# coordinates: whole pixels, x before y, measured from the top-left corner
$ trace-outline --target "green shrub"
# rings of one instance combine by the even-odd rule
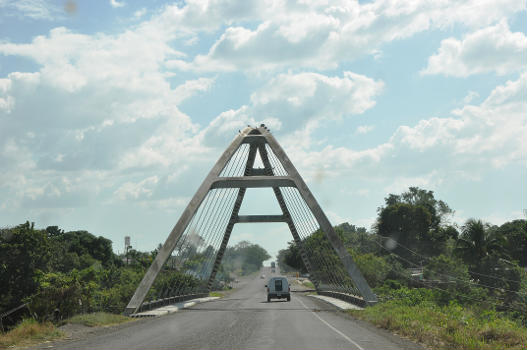
[[[350,249],[353,258],[359,269],[370,286],[371,287],[376,287],[381,285],[386,278],[391,269],[387,262],[381,257],[376,256],[371,253],[363,254],[359,254]]]

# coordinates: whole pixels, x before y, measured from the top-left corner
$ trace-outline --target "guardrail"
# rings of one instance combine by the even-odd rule
[[[159,299],[148,302],[144,302],[139,308],[136,313],[149,310],[168,305],[192,299],[200,298],[208,296],[208,293],[197,293],[195,294],[190,294]]]
[[[28,303],[25,303],[21,305],[5,312],[0,314],[0,327],[2,331],[3,332],[4,332],[3,319],[13,313],[21,309],[22,309],[28,305]]]
[[[339,292],[320,290],[318,292],[319,295],[323,295],[331,297],[345,301],[361,307],[371,306],[372,304],[367,302],[363,299],[357,296],[349,294]]]

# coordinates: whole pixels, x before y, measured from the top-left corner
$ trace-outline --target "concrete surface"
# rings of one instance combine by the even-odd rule
[[[195,305],[161,317],[143,318],[114,329],[104,330],[88,335],[84,339],[63,341],[43,344],[33,349],[74,349],[78,350],[117,349],[219,349],[223,350],[230,349],[242,350],[287,349],[309,350],[313,349],[398,350],[416,349],[423,350],[421,346],[393,335],[363,322],[355,320],[345,313],[317,298],[307,296],[302,292],[293,292],[290,303],[284,300],[267,302],[265,285],[272,275],[268,269],[263,272],[268,278],[260,279],[259,274],[238,284],[239,289],[226,297]]]
[[[176,312],[182,309],[191,307],[197,304],[214,300],[219,299],[219,297],[206,297],[202,298],[198,298],[165,306],[158,308],[130,315],[133,317],[153,317],[160,316]]]
[[[309,297],[316,298],[325,302],[333,305],[339,309],[342,310],[347,310],[351,309],[358,310],[363,310],[363,308],[358,306],[339,299],[321,295],[308,295]]]

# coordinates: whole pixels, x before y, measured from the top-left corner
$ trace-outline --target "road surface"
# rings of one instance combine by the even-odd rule
[[[358,350],[377,349],[389,350],[424,349],[420,346],[393,336],[345,316],[330,305],[301,293],[292,293],[291,301],[277,300],[267,303],[264,285],[271,275],[269,268],[265,272],[267,279],[261,279],[260,275],[243,281],[237,290],[229,296],[215,301],[205,303],[165,316],[138,321],[112,331],[101,334],[96,333],[80,340],[41,345],[42,349],[67,349],[211,349],[325,349],[354,349]]]

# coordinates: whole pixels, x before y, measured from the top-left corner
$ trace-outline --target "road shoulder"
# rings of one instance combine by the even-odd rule
[[[320,298],[314,298],[313,295],[305,295],[308,299],[313,301],[316,305],[320,307],[319,311],[327,310],[328,305],[333,310],[332,314],[336,315],[350,321],[352,321],[359,327],[376,334],[381,337],[387,338],[388,340],[404,349],[411,350],[424,350],[431,349],[410,339],[382,328],[380,328],[375,325],[357,318],[352,315],[345,310],[338,307],[334,304]]]

